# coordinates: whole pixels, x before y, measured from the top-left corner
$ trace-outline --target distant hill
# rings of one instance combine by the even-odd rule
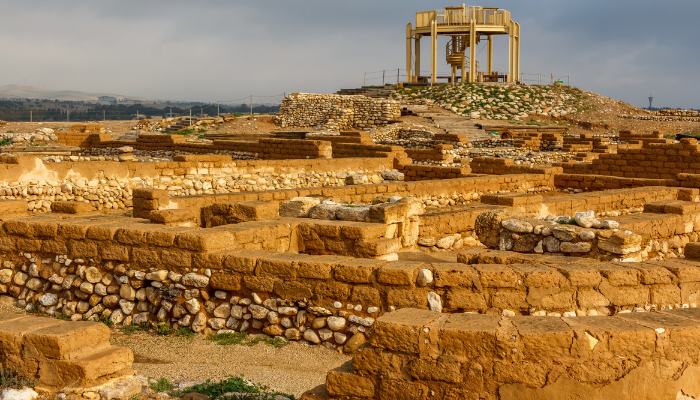
[[[112,96],[118,98],[123,98],[126,96],[108,93],[90,93],[68,90],[49,90],[23,85],[12,84],[10,85],[0,86],[0,98],[21,98],[44,99],[70,101],[97,101],[99,96]],[[132,99],[138,99],[140,98],[129,97]],[[139,99],[143,101],[148,99]]]

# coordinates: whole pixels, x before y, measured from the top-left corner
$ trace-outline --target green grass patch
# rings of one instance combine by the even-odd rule
[[[150,324],[146,323],[142,323],[140,324],[134,324],[124,327],[123,332],[124,334],[128,335],[137,332],[149,331],[151,328]]]
[[[194,330],[193,332],[189,327],[180,327],[174,332],[175,336],[179,337],[183,337],[189,339],[190,339],[194,338],[195,334]]]
[[[0,389],[21,389],[24,387],[28,387],[33,388],[36,384],[36,382],[26,377],[20,375],[16,370],[10,369],[4,369],[0,366]]]
[[[216,399],[226,393],[250,393],[263,394],[268,395],[262,398],[272,399],[276,395],[281,395],[296,400],[293,395],[282,393],[270,390],[270,388],[263,385],[248,382],[241,376],[230,376],[226,379],[219,382],[212,382],[208,380],[204,383],[195,385],[178,391],[173,391],[169,392],[170,396],[175,397],[181,397],[188,393],[200,393],[209,396],[210,399]]]
[[[2,138],[4,139],[0,140],[0,146],[7,146],[11,145],[11,141],[7,138]]]
[[[161,378],[157,380],[151,380],[149,377],[149,386],[155,393],[171,391],[177,387],[170,383],[167,378]]]
[[[159,335],[169,335],[175,333],[175,331],[167,321],[162,320],[157,322],[156,322],[153,327],[155,332]]]
[[[70,319],[70,317],[62,313],[57,313],[53,316],[56,318],[60,320],[69,321]]]

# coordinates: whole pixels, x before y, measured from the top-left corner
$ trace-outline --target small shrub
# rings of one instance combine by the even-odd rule
[[[170,383],[167,378],[160,378],[160,379],[152,381],[149,378],[149,386],[155,393],[170,391],[176,388],[176,386]]]
[[[110,328],[114,326],[114,322],[107,316],[105,315],[103,315],[99,317],[99,321],[103,323],[108,327]]]
[[[195,334],[194,330],[193,332],[189,327],[181,327],[175,332],[175,336],[182,337],[190,339],[194,338]]]
[[[4,139],[0,140],[0,146],[7,146],[11,145],[11,141],[7,138],[2,138]]]
[[[151,329],[150,325],[147,323],[142,323],[140,324],[134,324],[126,326],[123,330],[124,334],[128,335],[136,332],[147,331]]]
[[[0,366],[0,388],[5,389],[21,389],[24,387],[34,387],[37,383],[26,377],[20,376],[18,372],[12,369],[5,370]]]
[[[175,333],[175,331],[167,321],[161,320],[156,323],[155,322],[154,328],[155,332],[159,335],[169,335]]]
[[[268,395],[265,397],[256,397],[259,399],[271,399],[276,395],[282,395],[293,400],[297,399],[293,395],[272,391],[268,387],[246,381],[241,374],[240,376],[229,376],[229,378],[215,383],[208,380],[204,383],[195,385],[178,391],[172,391],[168,393],[173,397],[181,397],[185,394],[194,392],[206,395],[211,399],[218,398],[225,393],[258,393]]]
[[[55,314],[55,318],[66,321],[69,321],[70,319],[70,317],[60,312]]]

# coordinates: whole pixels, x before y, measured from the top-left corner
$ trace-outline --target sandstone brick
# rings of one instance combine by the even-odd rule
[[[377,281],[382,284],[406,286],[414,286],[417,278],[418,272],[425,264],[422,262],[394,261],[381,265],[377,271]]]
[[[354,283],[367,283],[372,282],[374,271],[386,262],[378,260],[364,259],[352,259],[340,263],[333,268],[333,274],[336,280]]]
[[[476,270],[470,266],[462,263],[435,263],[431,264],[434,275],[435,287],[459,287],[470,288],[474,286],[481,287],[481,282]]]

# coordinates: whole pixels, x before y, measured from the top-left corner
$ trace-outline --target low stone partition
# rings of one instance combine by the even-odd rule
[[[283,188],[299,188],[343,186],[347,174],[362,171],[379,175],[384,170],[393,168],[393,159],[379,158],[307,159],[256,161],[231,160],[231,156],[211,155],[179,155],[171,162],[122,162],[100,161],[81,162],[76,158],[75,162],[44,162],[40,157],[7,157],[7,163],[0,163],[0,200],[24,199],[25,207],[34,212],[50,212],[53,201],[76,201],[89,203],[93,210],[127,209],[132,207],[132,188],[151,188],[167,190],[170,196],[217,194],[273,190]]]
[[[451,145],[438,144],[432,149],[420,149],[406,148],[405,151],[409,158],[413,159],[415,161],[434,161],[442,163],[452,163],[455,155],[450,152],[455,148]]]
[[[361,347],[350,362],[328,373],[325,385],[304,394],[302,400],[339,399],[476,399],[485,398],[518,399],[549,399],[568,397],[591,399],[673,399],[688,398],[700,392],[698,382],[700,347],[694,338],[700,333],[700,313],[698,309],[625,314],[614,317],[502,317],[490,315],[456,314],[448,315],[421,310],[405,309],[380,317],[376,322],[368,345]]]
[[[367,97],[360,95],[344,95],[322,94],[294,93],[289,95],[283,100],[279,111],[275,117],[275,122],[282,127],[292,126],[299,127],[313,127],[335,131],[345,130],[355,128],[366,128],[386,125],[389,121],[397,119],[401,116],[399,103],[390,99],[380,99]]]
[[[330,158],[332,154],[331,143],[320,140],[308,140],[263,138],[256,141],[214,140],[211,144],[187,142],[183,136],[177,135],[151,134],[139,134],[137,141],[129,141],[113,140],[107,135],[92,135],[90,139],[83,142],[83,148],[103,148],[129,146],[137,150],[152,151],[160,150],[165,151],[178,151],[204,154],[215,153],[219,151],[230,151],[250,153],[256,158],[267,159],[279,159]]]
[[[435,196],[444,196],[461,195],[465,193],[472,193],[477,187],[480,192],[519,191],[542,187],[550,187],[551,180],[549,175],[537,174],[524,174],[520,175],[476,176],[446,180],[414,181],[412,182],[394,181],[380,184],[356,185],[337,187],[283,189],[272,191],[248,192],[221,194],[206,196],[173,196],[163,197],[162,204],[167,204],[169,208],[189,209],[197,216],[201,215],[202,209],[215,203],[245,201],[273,201],[281,203],[296,197],[303,197],[318,195],[350,203],[370,203],[379,195],[406,197],[429,198]],[[143,209],[135,204],[134,209],[134,215],[145,217],[144,211],[153,209]],[[159,202],[159,209],[163,209]]]
[[[578,163],[574,164],[564,163],[559,164],[563,169],[564,173],[573,174],[615,176],[629,178],[672,180],[676,178],[677,174],[700,174],[700,164],[696,161],[700,153],[700,147],[697,143],[697,139],[683,138],[678,144],[668,143],[650,143],[645,141],[642,148],[619,148],[616,154],[602,154],[590,163]]]
[[[70,385],[72,389],[103,384],[114,378],[133,375],[131,368],[133,355],[130,349],[109,345],[110,330],[105,324],[97,322],[68,322],[57,319],[37,317],[11,313],[0,313],[0,365],[3,370],[15,370],[21,375],[35,381],[41,390],[58,390]],[[56,294],[47,296],[55,298]]]
[[[471,168],[473,173],[480,174],[498,175],[517,174],[521,173],[554,175],[562,172],[561,167],[523,165],[515,164],[513,159],[489,157],[474,157],[470,163]]]
[[[401,169],[405,176],[405,181],[412,181],[446,179],[451,179],[468,177],[471,173],[471,168],[459,166],[454,167],[446,166],[421,165],[415,164],[409,164],[403,166]]]
[[[476,218],[475,231],[480,242],[490,248],[528,253],[550,254],[554,253],[571,254],[603,260],[630,261],[642,261],[648,258],[649,237],[618,228],[620,223],[611,220],[597,221],[594,211],[577,213],[576,218],[563,216],[554,221],[535,218],[526,214],[504,210],[496,210],[481,214]]]

